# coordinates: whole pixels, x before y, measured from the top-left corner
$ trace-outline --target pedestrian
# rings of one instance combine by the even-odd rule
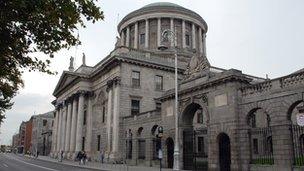
[[[37,159],[39,155],[39,151],[37,151],[36,154],[36,159]]]
[[[84,151],[82,156],[83,160],[83,165],[85,165],[87,158],[87,156],[85,152]]]
[[[82,151],[79,151],[77,157],[78,162],[79,160],[79,165],[81,165],[82,161]]]
[[[63,151],[61,151],[60,154],[60,162],[62,162],[63,158]]]
[[[103,149],[101,149],[100,154],[101,163],[103,164],[104,160],[104,153]]]

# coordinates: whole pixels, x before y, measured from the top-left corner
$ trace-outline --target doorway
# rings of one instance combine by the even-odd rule
[[[172,138],[167,138],[166,142],[167,148],[167,158],[168,168],[173,168],[174,154],[174,142]]]
[[[219,159],[220,171],[230,171],[231,157],[230,140],[228,135],[224,133],[220,133],[218,137],[219,153]]]

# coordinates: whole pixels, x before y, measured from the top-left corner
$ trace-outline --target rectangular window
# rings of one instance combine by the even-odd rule
[[[105,103],[102,108],[102,123],[106,122],[105,121],[105,111],[106,113],[105,109],[106,111],[105,107]]]
[[[254,154],[258,154],[258,139],[254,138],[253,141],[253,150]]]
[[[127,141],[126,139],[126,142],[127,156],[126,155],[127,159],[132,159],[132,139],[128,139]]]
[[[133,88],[137,88],[140,87],[140,72],[136,71],[132,71],[132,86]]]
[[[203,154],[205,153],[204,148],[204,137],[198,137],[197,141],[198,139],[198,153]]]
[[[202,125],[203,121],[203,114],[201,109],[200,108],[197,112],[197,123],[201,123]]]
[[[156,109],[157,111],[161,111],[161,103],[160,102],[156,102]]]
[[[85,137],[82,137],[82,151],[86,150],[85,149]]]
[[[188,34],[185,35],[186,46],[190,46],[190,35]]]
[[[87,117],[87,111],[84,111],[83,125],[86,125]]]
[[[43,126],[46,126],[47,124],[47,120],[43,120]]]
[[[143,34],[140,34],[140,44],[144,44],[145,42],[145,33],[141,33]]]
[[[135,115],[139,114],[140,110],[140,101],[138,100],[131,100],[131,115]]]
[[[138,142],[138,159],[145,159],[145,148],[146,144],[145,140],[141,139],[139,139]]]
[[[97,135],[97,151],[100,151],[100,147],[101,139],[101,135]]]
[[[163,90],[163,78],[164,77],[157,75],[155,77],[155,89],[158,90]]]

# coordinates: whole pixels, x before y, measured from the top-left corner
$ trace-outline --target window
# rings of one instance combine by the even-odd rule
[[[201,123],[202,125],[203,121],[203,114],[202,109],[199,109],[197,113],[197,123]]]
[[[87,111],[84,111],[83,125],[86,125],[87,117]]]
[[[250,118],[250,126],[253,128],[257,127],[256,126],[256,115],[254,114],[252,114]]]
[[[157,75],[155,77],[155,89],[158,90],[163,90],[163,78],[164,77]]]
[[[186,46],[190,46],[190,35],[188,34],[185,35]]]
[[[253,152],[254,154],[258,154],[258,139],[254,138],[253,141]]]
[[[127,159],[132,159],[132,139],[128,139],[127,141],[126,139],[126,145],[127,147],[126,146],[127,150]]]
[[[156,109],[157,111],[161,111],[161,103],[160,102],[156,102]]]
[[[101,135],[97,135],[97,151],[100,151],[100,147]]]
[[[105,110],[105,104],[103,104],[102,111],[102,123],[106,122],[105,121],[105,112],[106,108]]]
[[[198,153],[205,155],[203,154],[205,154],[204,147],[204,137],[198,137],[197,141],[198,139]]]
[[[138,100],[131,100],[131,115],[135,115],[139,114],[140,110],[140,101]]]
[[[54,121],[52,121],[52,128],[54,125]]]
[[[82,137],[82,151],[86,150],[85,149],[85,137]]]
[[[145,151],[146,141],[143,139],[139,139],[138,142],[138,159],[145,159]]]
[[[132,71],[132,87],[136,88],[140,87],[140,72],[136,71]]]
[[[144,44],[145,42],[145,33],[141,33],[143,34],[140,34],[140,44]]]
[[[47,120],[43,120],[43,126],[46,126],[47,124]]]

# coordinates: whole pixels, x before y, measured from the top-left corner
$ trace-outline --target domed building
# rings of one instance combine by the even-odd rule
[[[82,65],[74,70],[73,57],[68,70],[63,72],[53,94],[57,98],[53,103],[56,108],[55,122],[53,126],[52,152],[51,156],[56,157],[63,152],[64,158],[74,159],[79,151],[85,151],[91,161],[99,161],[101,153],[106,157],[104,162],[153,167],[159,167],[160,159],[163,167],[188,170],[281,170],[301,169],[304,164],[302,160],[304,153],[304,129],[301,125],[301,115],[304,119],[303,95],[304,91],[304,69],[289,75],[271,80],[248,75],[236,69],[227,70],[211,66],[207,59],[206,44],[207,24],[199,14],[176,4],[164,2],[150,4],[130,13],[123,18],[117,27],[119,35],[113,51],[101,61],[94,66],[86,66],[84,55]],[[178,101],[175,97],[175,57],[177,57],[177,63]],[[175,102],[179,105],[175,111]]]

